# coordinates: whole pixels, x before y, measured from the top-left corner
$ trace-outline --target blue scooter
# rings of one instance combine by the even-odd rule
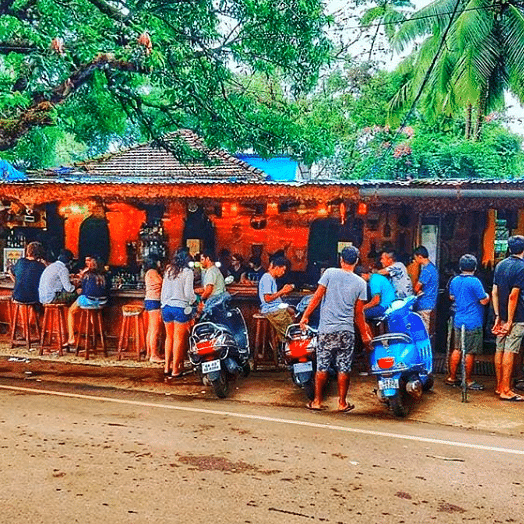
[[[387,333],[373,338],[371,343],[372,349],[370,356],[371,371],[378,379],[378,398],[387,404],[396,416],[401,417],[407,416],[409,409],[405,406],[403,397],[406,393],[417,399],[422,396],[422,392],[431,389],[433,385],[432,367],[433,361],[431,343],[426,329],[420,316],[412,310],[418,297],[410,296],[400,300],[395,300],[385,312],[384,319],[387,325]]]

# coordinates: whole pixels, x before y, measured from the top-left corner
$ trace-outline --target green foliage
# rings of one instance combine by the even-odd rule
[[[42,0],[31,2],[5,0],[0,11],[0,114],[7,119],[0,127],[0,149],[33,165],[48,166],[54,155],[44,151],[38,160],[37,148],[28,148],[28,141],[35,140],[45,147],[55,147],[51,135],[57,140],[75,140],[88,153],[103,152],[109,143],[131,132],[133,137],[155,138],[182,127],[192,127],[213,145],[222,145],[234,150],[249,147],[265,155],[287,151],[300,158],[313,158],[319,142],[312,130],[305,132],[297,124],[298,111],[292,100],[306,93],[317,83],[319,70],[330,60],[331,44],[323,32],[330,20],[324,13],[322,0],[205,0],[183,1],[157,0],[114,2],[106,0],[71,0],[65,9],[61,0]],[[32,127],[49,125],[49,117],[56,128],[54,133],[31,131],[18,124],[41,100],[49,100],[53,106],[46,117],[32,123]],[[248,87],[240,78],[265,78],[266,85]],[[279,94],[259,90],[278,83]]]
[[[521,148],[522,138],[509,132],[496,123],[489,123],[484,126],[484,136],[482,141],[472,141],[464,139],[460,128],[456,128],[453,132],[444,132],[435,127],[421,124],[414,129],[408,128],[402,132],[382,128],[368,129],[365,146],[360,148],[360,157],[344,174],[344,178],[410,179],[421,178],[488,178],[492,179],[513,178],[521,174],[524,164],[524,155]]]

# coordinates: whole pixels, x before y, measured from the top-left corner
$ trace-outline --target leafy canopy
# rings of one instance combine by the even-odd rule
[[[210,145],[226,145],[232,148],[251,147],[263,154],[284,150],[290,143],[297,157],[309,149],[295,122],[296,113],[290,102],[293,97],[308,91],[316,84],[319,70],[330,58],[331,46],[323,31],[331,20],[324,14],[322,0],[71,0],[65,4],[59,0],[3,0],[0,4],[0,149],[37,167],[55,160],[45,156],[34,156],[36,143],[47,144],[69,141],[78,143],[73,150],[90,154],[103,151],[116,139],[156,138],[181,127],[190,127],[207,138]],[[252,77],[265,79],[265,84],[277,83],[282,89],[278,96],[246,80]]]

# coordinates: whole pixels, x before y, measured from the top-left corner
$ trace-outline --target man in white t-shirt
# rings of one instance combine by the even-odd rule
[[[201,301],[199,306],[199,310],[202,310],[206,301],[210,302],[218,299],[219,296],[226,292],[226,287],[223,275],[215,263],[213,251],[205,249],[202,253],[200,258],[200,262],[204,272],[202,281],[203,287],[203,291],[201,294]],[[211,305],[209,302],[208,307]]]
[[[280,340],[283,340],[288,326],[293,323],[293,318],[285,306],[281,297],[287,295],[294,289],[294,285],[290,284],[286,284],[278,291],[276,279],[282,277],[285,273],[289,263],[285,257],[276,257],[271,262],[268,271],[261,277],[258,289],[261,306],[261,312],[275,328]]]

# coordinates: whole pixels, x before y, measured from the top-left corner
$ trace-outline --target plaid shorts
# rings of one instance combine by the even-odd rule
[[[323,334],[318,334],[318,345],[316,354],[317,366],[317,371],[323,372],[327,371],[333,363],[338,373],[350,373],[353,359],[355,337],[353,332],[346,331]]]

